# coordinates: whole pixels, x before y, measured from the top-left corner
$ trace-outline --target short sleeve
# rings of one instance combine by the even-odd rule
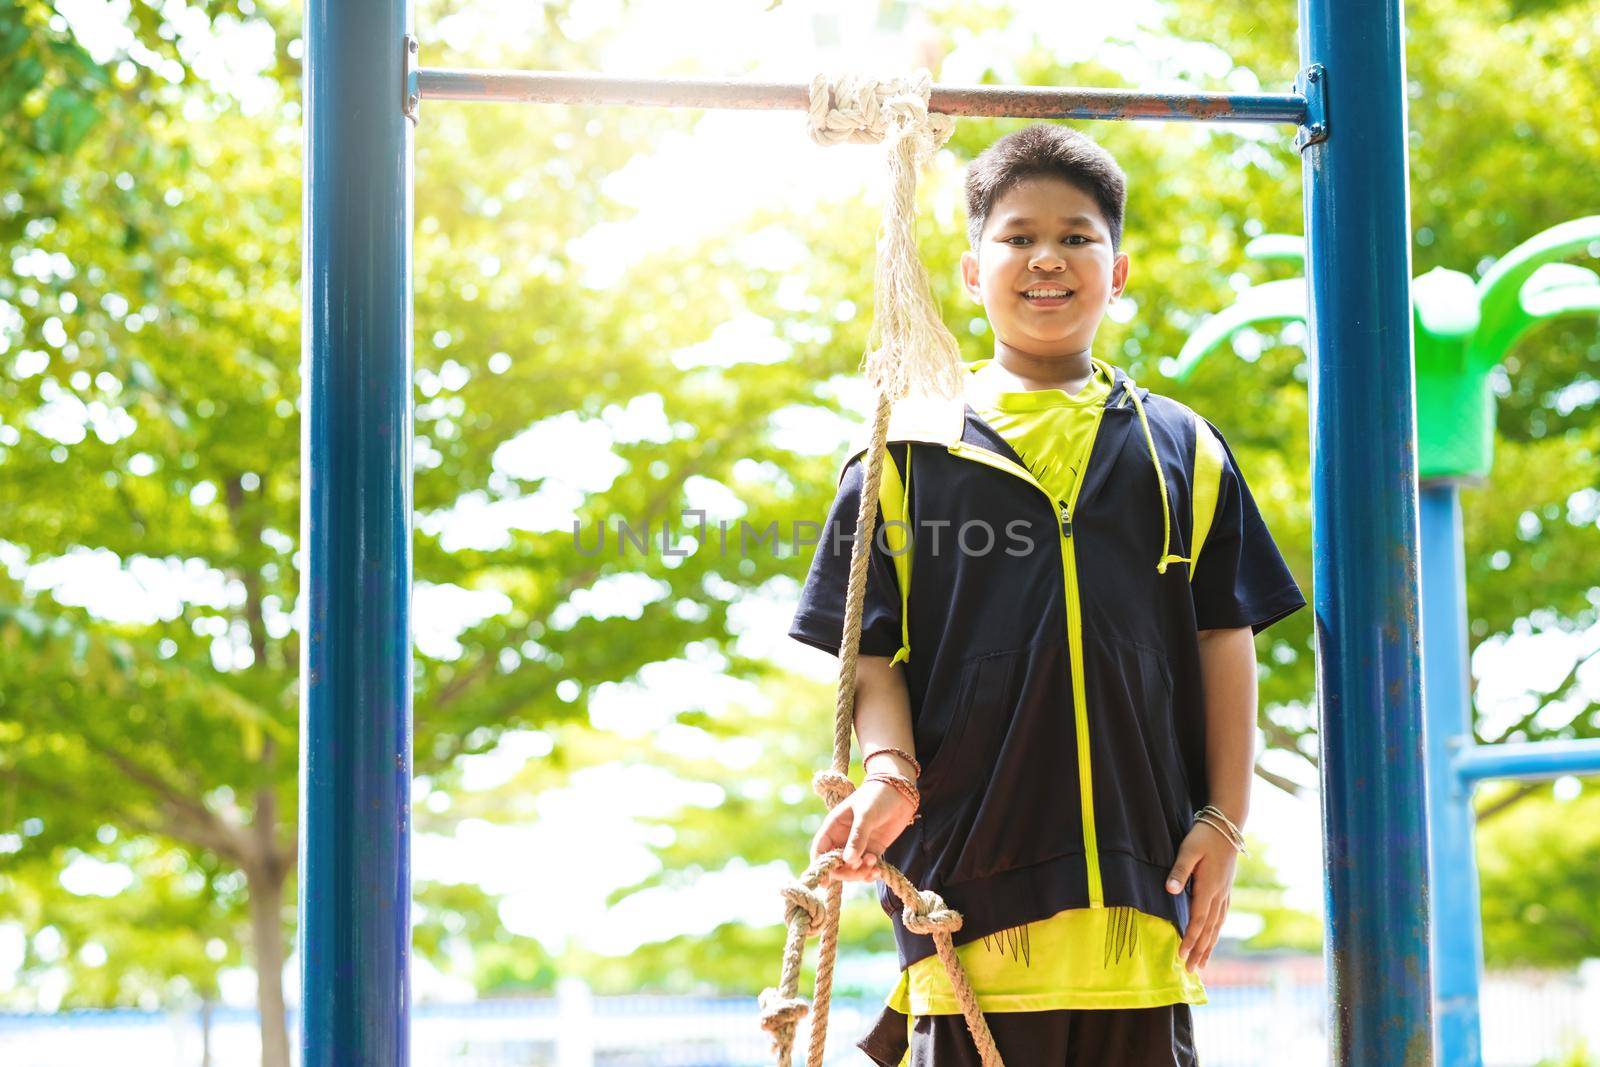
[[[856,536],[859,504],[866,467],[859,456],[846,467],[828,516],[824,524],[800,595],[797,610],[788,633],[791,637],[837,656],[842,642],[845,601],[852,551]],[[879,533],[873,539],[864,598],[860,651],[863,655],[892,656],[901,648],[900,594],[893,562]],[[878,513],[877,530],[882,530],[883,515]]]
[[[1197,630],[1249,627],[1257,634],[1307,603],[1269,532],[1235,458],[1222,434],[1212,427],[1224,453],[1215,513],[1210,529],[1194,567],[1192,584]]]

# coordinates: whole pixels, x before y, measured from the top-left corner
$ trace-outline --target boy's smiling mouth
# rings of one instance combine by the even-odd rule
[[[1051,308],[1065,305],[1072,298],[1073,290],[1058,285],[1044,285],[1030,288],[1022,293],[1023,300],[1030,305],[1042,308]]]

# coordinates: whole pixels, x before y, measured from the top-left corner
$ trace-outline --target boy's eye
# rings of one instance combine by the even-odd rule
[[[1031,238],[1021,235],[1014,235],[1003,240],[1003,243],[1012,244],[1019,247],[1015,242],[1021,242],[1026,243],[1031,241]],[[1068,237],[1068,243],[1078,241],[1087,242],[1091,239],[1085,235],[1079,234],[1073,234]]]

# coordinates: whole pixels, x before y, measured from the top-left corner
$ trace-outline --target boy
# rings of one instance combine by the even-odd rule
[[[1129,257],[1120,251],[1126,178],[1108,152],[1070,128],[1038,124],[1005,136],[972,162],[966,184],[971,249],[960,260],[965,289],[983,305],[995,336],[994,357],[970,364],[963,401],[897,404],[880,504],[905,524],[909,548],[887,530],[873,541],[863,618],[855,722],[868,771],[905,775],[917,789],[869,780],[825,818],[811,853],[844,848],[839,880],[868,880],[880,855],[965,916],[956,947],[1007,1066],[1195,1067],[1190,1005],[1206,1001],[1199,977],[1224,919],[1249,802],[1256,717],[1254,635],[1305,604],[1220,433],[1180,403],[1140,388],[1121,370],[1090,355],[1100,316],[1128,283]],[[930,937],[905,930],[897,899],[880,885],[879,898],[892,920],[903,974],[861,1049],[884,1067],[975,1067],[980,1062]],[[861,447],[848,459],[789,634],[838,655],[847,575],[864,468]]]

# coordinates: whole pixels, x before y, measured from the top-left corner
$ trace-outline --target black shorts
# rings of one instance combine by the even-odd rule
[[[1182,1003],[1150,1008],[1126,1009],[1074,1009],[1027,1012],[990,1012],[985,1015],[998,1050],[1007,1067],[1198,1067],[1190,1006]],[[962,1014],[916,1016],[909,1040],[909,1067],[982,1067],[976,1048]],[[886,1006],[876,1024],[856,1045],[880,1067],[899,1067],[908,1047],[907,1016]]]

